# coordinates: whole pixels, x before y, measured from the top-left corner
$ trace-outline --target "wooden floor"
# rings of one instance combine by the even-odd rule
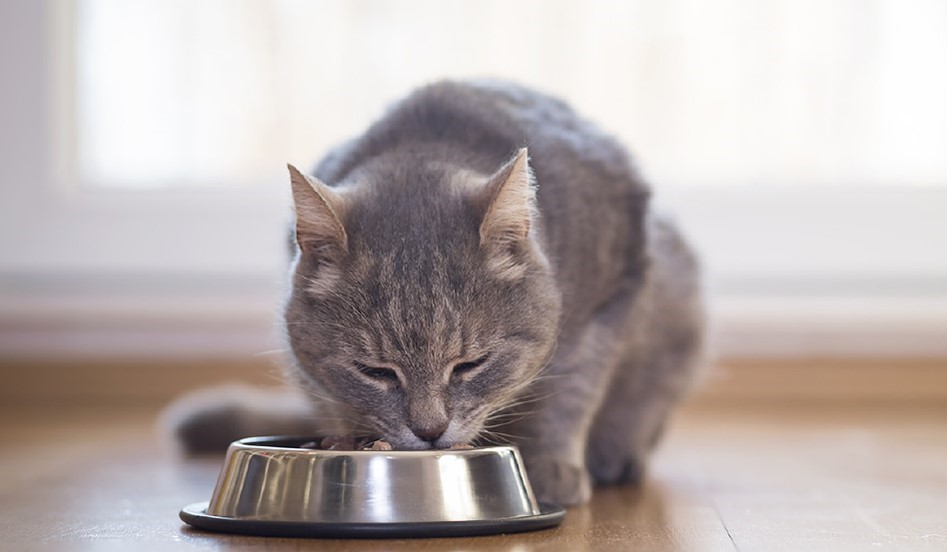
[[[124,409],[20,411],[3,413],[0,428],[0,547],[4,550],[143,550],[245,550],[544,550],[766,550],[947,550],[947,408],[939,404],[829,407],[799,403],[795,405],[689,409],[680,415],[656,458],[652,475],[645,487],[599,489],[591,505],[570,510],[561,528],[527,534],[466,539],[435,539],[404,541],[332,541],[249,538],[198,532],[183,525],[176,516],[181,505],[209,498],[219,460],[179,461],[153,438],[153,411]]]

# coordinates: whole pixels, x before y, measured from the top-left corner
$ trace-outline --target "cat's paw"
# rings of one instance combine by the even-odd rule
[[[592,490],[590,477],[588,471],[582,466],[578,466],[557,460],[548,459],[534,461],[527,466],[529,477],[538,500],[566,506],[580,505],[588,501],[591,497]]]
[[[600,485],[620,485],[624,484],[639,485],[644,477],[646,462],[642,457],[632,454],[606,453],[599,454],[590,454],[587,460],[588,469],[595,484]]]

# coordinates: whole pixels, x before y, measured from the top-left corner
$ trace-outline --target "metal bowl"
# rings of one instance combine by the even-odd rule
[[[183,521],[203,529],[261,535],[338,537],[357,536],[456,536],[532,530],[559,524],[565,512],[561,507],[536,502],[517,448],[504,446],[456,450],[401,451],[328,451],[297,448],[314,437],[253,437],[231,443],[210,502],[188,505],[181,513]]]

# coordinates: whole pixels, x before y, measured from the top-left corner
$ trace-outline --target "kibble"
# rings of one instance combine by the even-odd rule
[[[380,451],[389,451],[393,450],[392,445],[386,441],[381,439],[379,439],[374,441],[369,445],[361,449],[363,450]]]
[[[298,448],[316,450],[343,451],[389,451],[394,450],[392,445],[383,439],[371,437],[345,436],[334,435],[311,441],[300,444]],[[471,445],[459,443],[451,446],[446,450],[467,450],[475,448]]]

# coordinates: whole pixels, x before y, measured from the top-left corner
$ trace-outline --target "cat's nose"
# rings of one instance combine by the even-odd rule
[[[449,422],[446,421],[434,426],[413,429],[414,434],[421,439],[432,443],[442,436],[446,430]]]

